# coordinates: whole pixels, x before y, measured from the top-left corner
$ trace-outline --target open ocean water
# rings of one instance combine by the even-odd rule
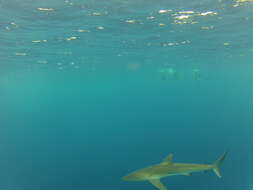
[[[237,1],[225,0],[71,0],[0,0],[0,189],[11,190],[156,190],[149,182],[128,182],[121,179],[125,175],[137,169],[161,162],[169,153],[173,153],[175,162],[212,163],[226,150],[228,154],[221,167],[222,178],[220,179],[211,171],[204,173],[195,173],[191,176],[171,176],[160,180],[171,190],[252,190],[253,132],[253,2],[243,0]]]

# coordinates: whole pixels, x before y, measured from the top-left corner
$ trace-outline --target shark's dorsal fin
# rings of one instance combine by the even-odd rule
[[[171,153],[163,160],[162,164],[172,164],[173,156],[173,154]]]

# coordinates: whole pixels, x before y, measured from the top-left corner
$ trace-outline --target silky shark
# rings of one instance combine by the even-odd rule
[[[140,169],[131,173],[128,175],[123,177],[123,180],[128,181],[148,181],[160,190],[167,190],[167,188],[160,182],[160,178],[176,175],[184,175],[188,176],[192,174],[190,173],[209,170],[213,170],[215,174],[219,177],[221,177],[220,170],[219,172],[219,167],[225,158],[226,156],[226,151],[221,157],[212,164],[203,164],[181,163],[174,163],[172,159],[173,159],[173,154],[170,154],[160,163],[146,168]]]

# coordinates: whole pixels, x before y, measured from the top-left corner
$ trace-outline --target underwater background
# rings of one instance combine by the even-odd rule
[[[137,169],[161,162],[170,153],[174,153],[174,162],[212,163],[225,151],[229,151],[221,169],[222,176],[221,180],[211,171],[204,173],[195,173],[191,176],[174,176],[161,179],[169,190],[210,189],[222,190],[227,189],[251,190],[253,186],[252,176],[253,88],[253,26],[253,2],[242,0],[238,1],[226,0],[173,0],[40,0],[0,0],[0,188],[6,190],[67,190],[71,189],[96,190],[106,189],[115,190],[156,190],[149,182],[125,182],[121,177]]]

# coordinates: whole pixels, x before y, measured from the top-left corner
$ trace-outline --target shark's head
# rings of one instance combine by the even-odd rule
[[[141,172],[134,172],[136,173],[132,173],[128,175],[123,177],[122,179],[126,181],[141,181],[146,180],[146,175],[145,175]]]

